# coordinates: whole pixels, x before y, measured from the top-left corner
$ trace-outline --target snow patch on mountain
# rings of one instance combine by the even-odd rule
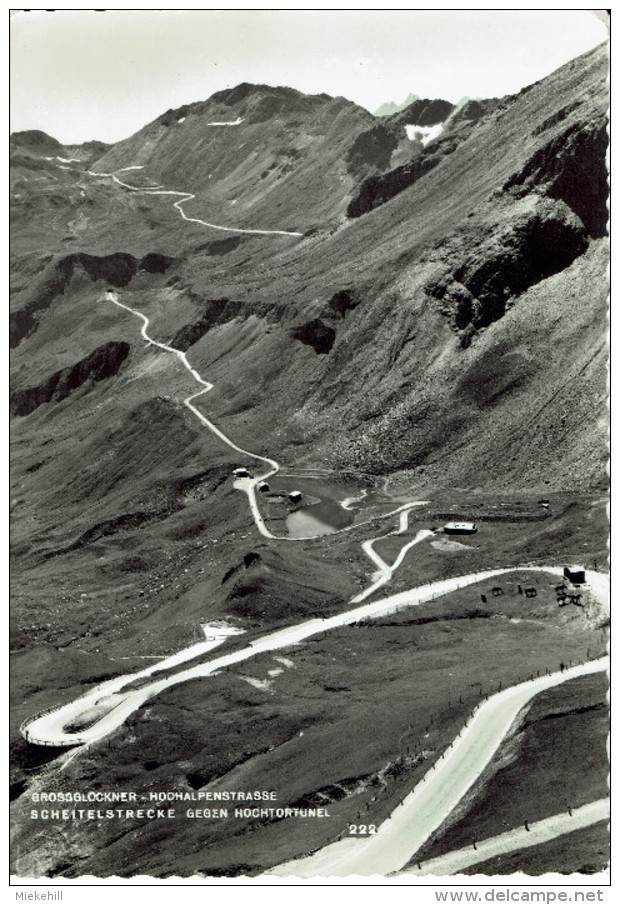
[[[215,121],[207,123],[207,125],[212,126],[235,126],[240,124],[244,121],[240,116],[234,121]]]
[[[444,123],[441,123],[431,126],[409,125],[405,125],[408,140],[419,140],[425,146],[440,135],[444,128]]]

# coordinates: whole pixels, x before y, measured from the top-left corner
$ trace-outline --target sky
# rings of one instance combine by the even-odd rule
[[[456,102],[462,98],[500,96],[516,92],[607,39],[606,27],[592,10],[202,10],[107,10],[32,11],[14,14],[11,21],[11,130],[41,129],[67,145],[94,139],[111,142],[126,138],[170,108],[208,98],[213,92],[245,82],[287,85],[308,93],[340,94],[372,111],[387,101],[401,102],[409,93]]]

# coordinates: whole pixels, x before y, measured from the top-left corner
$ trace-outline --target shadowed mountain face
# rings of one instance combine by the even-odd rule
[[[455,105],[442,99],[424,99],[416,98],[413,102],[405,107],[402,111],[398,111],[391,120],[404,124],[408,124],[422,126],[431,126],[444,123],[455,108]]]
[[[91,354],[74,365],[53,374],[40,385],[13,391],[10,404],[12,414],[20,416],[28,415],[41,405],[53,401],[61,401],[87,382],[94,382],[112,377],[116,374],[129,353],[129,343],[111,342],[94,350]]]
[[[234,617],[249,633],[335,612],[367,585],[369,563],[359,549],[363,535],[340,502],[353,498],[384,511],[411,497],[440,503],[410,531],[471,517],[472,499],[493,499],[484,517],[495,518],[499,496],[601,495],[604,488],[606,368],[606,54],[601,47],[513,97],[462,103],[414,99],[406,110],[378,119],[345,99],[247,83],[163,114],[124,142],[66,148],[39,132],[12,136],[11,366],[14,452],[12,482],[16,671],[15,721],[77,696],[84,688],[202,640],[201,624]],[[344,641],[337,650],[318,648],[316,671],[305,687],[296,673],[298,700],[284,711],[264,675],[221,673],[208,696],[191,681],[134,714],[105,750],[96,746],[73,761],[57,782],[76,783],[101,772],[129,788],[198,788],[220,777],[232,787],[264,788],[300,773],[289,751],[311,752],[313,784],[289,783],[289,801],[342,800],[400,774],[383,748],[367,752],[368,730],[397,698],[404,714],[389,743],[396,746],[411,722],[407,695],[378,696],[374,712],[354,710],[367,695],[364,647],[342,665]],[[22,872],[128,874],[140,865],[149,874],[257,871],[276,836],[281,859],[305,851],[277,825],[244,828],[232,863],[225,823],[209,849],[198,822],[177,827],[97,827],[61,826],[54,841],[40,828],[26,829]],[[259,500],[267,525],[281,539],[300,502],[343,531],[314,540],[263,542],[230,471],[257,463],[221,441],[185,403],[190,403],[241,449],[276,459],[284,468]],[[497,550],[498,561],[540,562],[549,548],[567,556],[588,509],[566,510],[564,522],[544,523],[538,503],[525,539]],[[451,556],[461,571],[494,566],[492,545],[484,546],[423,548],[399,590],[444,576]],[[16,797],[25,809],[24,782],[37,781],[42,767],[16,732]],[[142,316],[149,319],[148,337],[185,353],[201,384],[178,357],[148,341]],[[375,665],[382,684],[400,625]],[[427,648],[413,635],[406,662]],[[453,651],[441,626],[436,649]],[[171,864],[169,852],[184,848],[183,865]],[[355,696],[350,723],[338,722]],[[302,748],[318,724],[316,747]],[[483,619],[492,627],[519,619]],[[503,637],[484,648],[503,651]],[[330,693],[330,720],[321,709]]]
[[[10,315],[10,346],[15,346],[37,329],[40,318],[47,307],[67,288],[78,268],[94,282],[105,281],[113,287],[125,287],[139,270],[149,273],[164,273],[172,263],[172,259],[156,253],[147,254],[139,261],[129,254],[122,253],[100,256],[78,253],[64,257],[45,269],[35,286],[31,288],[29,301]]]

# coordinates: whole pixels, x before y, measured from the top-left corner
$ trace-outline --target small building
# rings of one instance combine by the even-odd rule
[[[548,509],[550,505],[549,500],[547,499],[541,499],[538,501],[540,506],[546,509]]]
[[[564,567],[563,574],[565,581],[569,582],[573,585],[582,585],[586,583],[585,569],[583,567],[576,565],[573,565]]]
[[[295,490],[288,493],[288,498],[291,502],[295,503],[299,503],[302,499],[302,492]]]
[[[270,486],[265,480],[258,482],[257,487],[259,491],[265,493],[265,492],[269,492],[270,488]]]
[[[233,475],[236,477],[252,477],[248,469],[244,467],[238,467],[233,470]]]
[[[449,534],[471,534],[477,532],[477,527],[475,523],[469,522],[449,522],[444,527],[444,533]]]

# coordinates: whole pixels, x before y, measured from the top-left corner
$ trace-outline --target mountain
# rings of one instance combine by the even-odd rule
[[[403,102],[399,104],[392,101],[386,102],[379,106],[374,112],[374,116],[379,117],[392,115],[404,109],[418,99],[417,95],[410,93]]]
[[[192,210],[203,206],[234,223],[305,230],[341,215],[346,195],[362,176],[389,168],[399,143],[406,144],[404,130],[377,123],[372,114],[346,100],[325,95],[307,96],[293,89],[244,84],[215,94],[205,102],[188,105],[167,112],[126,141],[119,142],[97,161],[97,169],[108,173],[128,165],[145,167],[151,179],[183,192],[189,189],[197,195]]]
[[[10,139],[10,152],[15,153],[23,152],[32,154],[32,156],[45,154],[50,155],[57,154],[64,151],[63,146],[55,139],[41,131],[35,130],[30,130],[11,134]]]
[[[482,101],[465,98],[455,106],[444,100],[417,100],[401,113],[389,118],[389,124],[397,129],[404,129],[409,142],[407,153],[403,158],[393,157],[392,168],[366,177],[347,207],[347,215],[354,218],[364,214],[398,194],[440,163],[446,154],[451,154],[468,135],[476,123],[499,105],[501,99],[493,98]]]
[[[606,623],[595,605],[558,607],[551,580],[524,574],[478,587],[372,623],[365,618],[276,652],[256,644],[256,657],[164,689],[135,710],[110,734],[60,764],[65,751],[27,743],[18,726],[121,674],[139,692],[146,667],[205,640],[224,621],[238,631],[221,650],[236,652],[269,632],[346,612],[359,593],[371,601],[427,583],[490,569],[576,562],[599,572],[606,556],[607,120],[607,51],[599,47],[514,96],[461,103],[419,99],[381,121],[346,99],[246,83],[166,113],[123,142],[68,149],[39,132],[13,135],[11,284],[13,789],[16,826],[16,871],[22,876],[254,874],[332,842],[362,811],[379,824],[457,734],[473,700],[561,663],[599,656]],[[327,806],[332,820],[228,817],[157,820],[59,821],[30,820],[34,793],[102,787],[149,795],[277,788],[280,805]],[[557,705],[568,727],[559,759],[573,795],[569,728],[597,719],[599,687],[576,684]],[[267,535],[232,479],[233,467],[266,473],[268,459],[283,466],[255,496]],[[395,565],[388,587],[372,589],[377,563],[361,546],[377,537],[376,553]],[[478,523],[477,534],[460,540],[427,534],[452,519]],[[544,772],[515,797],[515,807],[543,807]],[[117,699],[107,695],[78,717],[88,729]],[[417,545],[405,558],[401,541]],[[192,665],[212,655],[193,653]]]
[[[455,105],[443,99],[426,99],[416,98],[400,111],[396,112],[391,119],[395,122],[406,124],[415,124],[419,126],[433,126],[444,122],[455,108]]]
[[[99,141],[92,141],[77,145],[63,145],[52,137],[41,131],[30,130],[11,134],[10,139],[10,159],[12,167],[17,167],[21,163],[36,169],[38,161],[61,163],[71,162],[71,155],[78,155],[76,159],[85,162],[105,152],[109,146]]]

